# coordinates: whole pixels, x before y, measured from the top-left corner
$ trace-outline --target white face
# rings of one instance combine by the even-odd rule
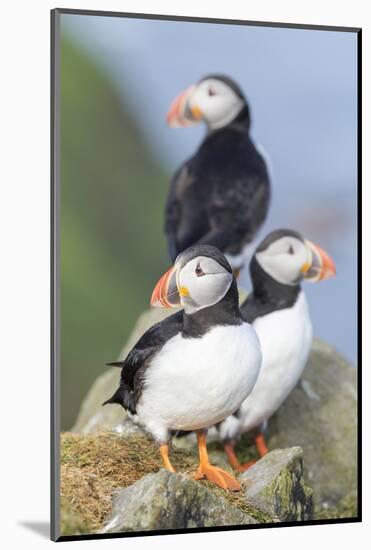
[[[218,129],[230,123],[237,116],[244,106],[244,102],[228,85],[221,81],[216,79],[210,78],[203,81],[196,85],[190,97],[190,106],[197,109],[201,112],[202,118],[211,129]]]
[[[183,266],[180,270],[177,277],[177,283],[178,289],[181,299],[181,304],[187,314],[193,313],[199,310],[213,305],[220,301],[226,294],[230,287],[234,276],[212,258],[204,256],[200,256],[191,260]]]
[[[292,236],[284,236],[271,243],[268,248],[255,254],[256,259],[264,271],[270,275],[274,279],[282,284],[291,285],[295,284],[300,281],[304,269],[311,264],[312,258],[311,252],[305,242]]]

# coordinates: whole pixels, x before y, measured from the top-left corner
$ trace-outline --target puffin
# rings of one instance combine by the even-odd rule
[[[176,171],[171,182],[165,210],[165,233],[167,238],[169,254],[172,260],[187,247],[197,244],[208,244],[219,248],[227,257],[236,273],[243,267],[246,251],[266,218],[270,202],[270,182],[266,162],[250,137],[251,116],[247,101],[239,86],[229,77],[217,74],[207,76],[188,88],[173,101],[167,115],[167,122],[170,127],[185,127],[204,122],[207,128],[206,135],[195,154],[181,165]]]
[[[309,356],[312,340],[312,327],[307,300],[301,285],[302,281],[316,282],[325,280],[336,275],[335,263],[323,249],[302,237],[298,232],[288,229],[280,229],[272,232],[259,244],[250,262],[250,273],[253,289],[241,307],[244,319],[254,327],[261,345],[263,360],[257,381],[252,391],[233,415],[217,426],[221,438],[230,464],[236,471],[243,471],[252,465],[254,460],[241,465],[235,453],[235,445],[242,434],[248,432],[253,435],[259,457],[264,456],[268,451],[264,437],[264,433],[268,420],[284,402],[299,381]]]
[[[252,325],[243,320],[239,305],[237,284],[230,265],[223,254],[216,248],[210,245],[196,245],[187,249],[180,254],[172,267],[159,280],[152,293],[151,305],[156,307],[183,308],[156,324],[144,333],[123,361],[108,364],[122,368],[119,388],[104,404],[119,404],[151,435],[158,444],[165,468],[174,473],[169,454],[169,443],[173,433],[177,431],[196,431],[200,460],[195,479],[205,478],[222,488],[237,491],[241,488],[239,482],[227,472],[209,463],[206,441],[207,429],[222,421],[238,409],[251,391],[257,379],[262,359],[259,340]]]

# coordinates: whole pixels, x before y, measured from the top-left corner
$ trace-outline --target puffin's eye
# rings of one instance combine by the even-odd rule
[[[208,90],[208,94],[209,96],[213,96],[217,93],[212,89],[214,88],[209,88]]]
[[[293,255],[294,253],[294,249],[292,245],[291,244],[288,250],[288,254]]]
[[[197,264],[195,271],[195,273],[197,277],[201,277],[201,276],[205,275],[205,274],[202,269],[200,265],[201,264]]]

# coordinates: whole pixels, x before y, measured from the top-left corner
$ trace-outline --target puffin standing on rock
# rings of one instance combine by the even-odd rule
[[[241,488],[237,480],[225,471],[209,463],[206,444],[207,428],[222,421],[238,409],[251,391],[257,379],[262,360],[259,341],[252,326],[243,320],[238,303],[238,288],[230,265],[220,250],[208,245],[197,245],[186,250],[177,258],[174,266],[161,277],[152,294],[151,305],[163,307],[183,307],[180,311],[151,327],[139,340],[124,361],[110,364],[122,368],[120,386],[111,398],[104,403],[117,403],[127,409],[158,443],[165,467],[170,471],[174,471],[169,458],[168,444],[173,430],[197,431],[200,465],[195,475],[196,479],[205,478],[224,489],[237,490]]]
[[[300,379],[308,358],[312,341],[312,329],[307,302],[301,286],[302,280],[317,282],[334,276],[336,272],[334,262],[320,247],[305,239],[295,231],[283,229],[271,232],[259,245],[250,263],[250,272],[253,289],[241,308],[245,320],[253,325],[260,340],[263,358],[262,365],[257,382],[250,394],[235,413],[217,427],[230,463],[237,471],[245,471],[254,461],[243,464],[239,463],[234,450],[235,444],[241,434],[255,429],[255,442],[259,456],[265,455],[268,451],[263,434],[263,428],[269,419],[283,403]]]
[[[196,244],[209,244],[217,247],[226,255],[236,273],[243,265],[244,248],[252,241],[266,217],[270,201],[270,183],[267,168],[263,158],[256,148],[249,134],[250,124],[250,114],[247,102],[238,85],[228,77],[220,75],[211,75],[204,78],[181,94],[172,102],[167,118],[170,127],[194,125],[202,121],[207,125],[207,134],[197,152],[177,170],[172,180],[165,213],[165,232],[167,236],[169,253],[173,261],[185,248]]]

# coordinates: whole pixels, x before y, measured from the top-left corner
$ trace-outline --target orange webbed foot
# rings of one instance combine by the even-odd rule
[[[241,486],[239,482],[231,475],[222,469],[218,467],[214,466],[210,464],[204,464],[200,465],[197,471],[193,477],[198,480],[206,478],[209,481],[226,490],[237,491],[241,490]]]
[[[224,446],[225,451],[228,458],[228,460],[233,469],[237,471],[238,472],[243,472],[253,465],[256,461],[253,460],[243,464],[240,463],[234,449],[234,445],[231,443],[226,443]]]
[[[200,429],[197,433],[197,437],[200,459],[200,463],[197,471],[193,478],[197,479],[201,479],[205,478],[225,490],[237,491],[241,490],[241,485],[236,479],[225,471],[218,467],[214,466],[209,463],[208,455],[206,445],[206,432]]]

